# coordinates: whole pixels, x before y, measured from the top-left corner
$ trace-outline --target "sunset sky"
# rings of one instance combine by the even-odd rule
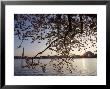
[[[47,42],[45,41],[40,42],[42,43],[38,43],[36,40],[34,43],[30,43],[30,41],[24,41],[21,48],[17,48],[18,45],[19,47],[20,41],[19,39],[15,37],[14,40],[14,49],[15,53],[14,51],[16,57],[17,56],[21,56],[22,54],[23,46],[24,48],[24,55],[27,56],[34,56],[39,52],[43,51],[46,47],[45,43]],[[96,51],[96,47],[92,47],[92,45],[90,41],[87,41],[88,45],[86,45],[86,49],[87,48],[85,51],[83,47],[81,51],[78,51],[78,48],[74,48],[75,50],[76,51],[71,51],[71,54],[81,55],[88,51],[90,51],[94,53],[97,53],[93,51]],[[54,52],[50,50],[46,50],[42,55],[56,55],[56,52]],[[86,40],[86,38],[88,39],[88,37],[85,38],[83,39]],[[94,36],[93,39],[95,39]]]
[[[19,46],[21,42],[16,35],[15,37],[14,35],[14,55],[17,56],[21,56],[22,54],[23,48],[24,46],[24,56],[30,56],[30,57],[34,56],[38,53],[44,50],[47,46],[45,45],[47,41],[48,40],[44,40],[40,42],[42,43],[38,43],[37,40],[33,43],[29,43],[32,41],[28,40],[27,40],[22,43],[22,47],[18,48],[16,47]],[[90,36],[80,38],[83,40],[84,43],[86,41],[85,47],[86,47],[86,51],[85,48],[80,48],[82,49],[79,51],[78,52],[79,48],[74,48],[74,51],[72,51],[71,50],[70,55],[76,54],[77,55],[83,55],[85,52],[90,51],[94,53],[97,53],[94,51],[97,51],[97,46],[96,48],[97,45],[96,43],[96,46],[93,47],[91,41],[87,39],[91,36],[93,40],[97,40],[96,39],[94,36],[88,35]],[[54,52],[50,50],[47,49],[43,54],[40,54],[44,56],[49,55],[57,55],[56,52]],[[26,22],[27,27],[30,23],[29,20],[28,22]],[[48,32],[48,29],[47,30]]]

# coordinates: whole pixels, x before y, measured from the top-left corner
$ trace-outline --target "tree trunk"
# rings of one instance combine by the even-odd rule
[[[68,14],[68,18],[69,26],[68,32],[72,32],[72,28],[71,21],[71,14]]]
[[[83,32],[83,21],[82,17],[83,15],[81,13],[80,17],[81,29],[81,35]]]

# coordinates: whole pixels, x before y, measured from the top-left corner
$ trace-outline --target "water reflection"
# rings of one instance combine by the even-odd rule
[[[88,76],[92,76],[90,75],[95,76],[97,75],[97,59],[95,58],[81,58],[77,59],[69,60],[69,62],[70,64],[68,68],[67,65],[65,62],[62,62],[63,65],[57,66],[57,64],[62,60],[59,60],[55,61],[55,60],[51,63],[50,64],[51,59],[42,59],[40,60],[41,66],[35,66],[35,69],[21,68],[21,63],[22,59],[15,59],[14,70],[14,74],[17,75],[42,75],[44,76],[49,75],[47,76],[51,75],[55,75],[70,76],[68,75],[74,76],[72,75],[79,76],[83,75]],[[60,67],[62,67],[62,69],[61,69],[59,74],[58,72],[60,71],[58,70]],[[24,60],[23,65],[27,65],[26,64]],[[38,60],[36,59],[33,61],[37,62]],[[45,65],[45,68],[42,66]],[[43,68],[43,72],[42,70]]]

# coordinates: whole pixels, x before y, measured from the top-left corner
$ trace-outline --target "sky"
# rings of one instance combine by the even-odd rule
[[[24,56],[28,56],[32,57],[36,55],[38,53],[44,50],[47,46],[45,45],[47,41],[48,40],[44,40],[40,42],[42,43],[38,43],[36,40],[34,43],[30,43],[30,40],[27,40],[23,42],[21,47],[19,48],[16,47],[20,45],[19,44],[22,42],[17,38],[19,37],[14,36],[14,55],[17,56],[21,56],[23,51],[23,46],[24,48]],[[81,51],[77,51],[80,50],[78,48],[74,48],[74,51],[70,51],[70,54],[73,55],[73,54],[78,55],[83,55],[85,52],[90,51],[94,53],[95,53],[96,49],[97,51],[96,47],[93,47],[91,41],[87,40],[89,41],[86,41],[89,37],[88,36],[86,37],[82,37],[82,38],[84,42],[85,40],[88,45],[85,44],[85,45],[87,49],[85,51],[83,47]],[[38,56],[56,55],[57,55],[57,53],[52,51],[48,49],[42,54]],[[95,41],[96,38],[92,36],[92,40],[93,38]],[[28,25],[31,23],[27,22],[25,23]]]
[[[15,56],[21,56],[23,51],[23,46],[24,48],[24,55],[27,56],[34,56],[38,53],[44,50],[47,46],[45,45],[46,41],[47,40],[40,42],[42,43],[37,44],[39,43],[36,41],[34,43],[30,43],[30,41],[24,41],[21,48],[17,48],[18,45],[19,47],[20,41],[19,39],[15,37],[14,40],[14,50]],[[86,47],[87,48],[86,51],[85,51],[83,47],[81,51],[78,51],[78,48],[74,48],[75,51],[71,51],[71,53],[69,54],[73,55],[71,54],[79,55],[83,55],[85,52],[89,51],[93,52],[93,54],[95,50],[96,52],[96,48],[94,47],[92,47],[92,45],[90,41],[87,41],[88,46],[87,44]],[[46,50],[42,55],[42,56],[47,55],[56,55],[56,52],[54,52],[50,50]],[[89,38],[87,37],[83,39],[86,40],[86,38]],[[95,39],[94,37],[93,39]]]

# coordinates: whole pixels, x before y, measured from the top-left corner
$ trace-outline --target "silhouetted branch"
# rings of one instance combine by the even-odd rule
[[[59,39],[56,39],[50,43],[44,50],[36,54],[34,57],[36,57],[40,54],[41,54],[46,51],[50,46],[51,48],[51,46],[54,42],[58,40]]]

